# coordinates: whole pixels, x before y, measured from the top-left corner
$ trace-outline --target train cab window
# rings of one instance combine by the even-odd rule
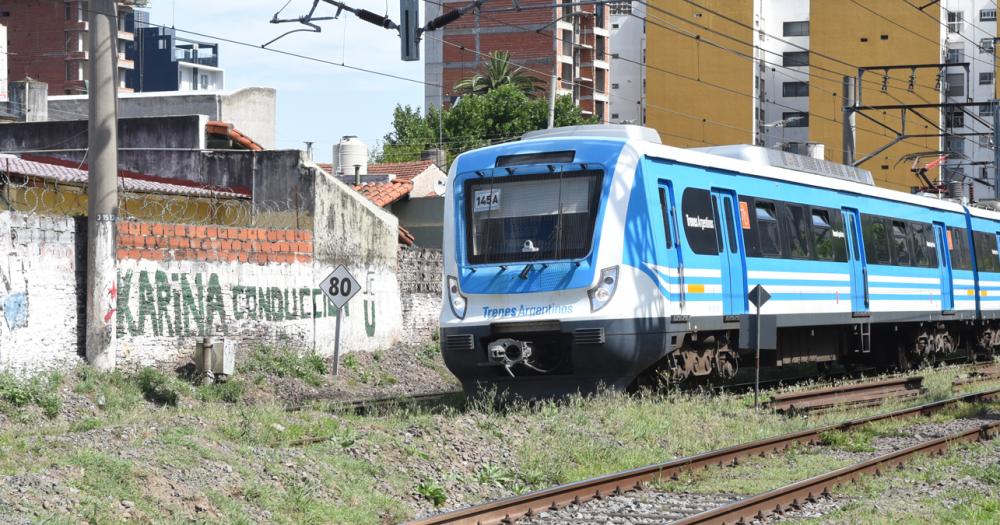
[[[979,272],[1000,272],[1000,255],[998,255],[998,250],[996,236],[994,233],[989,233],[973,231],[973,239],[977,268]]]
[[[818,259],[823,260],[832,260],[835,258],[834,247],[834,241],[829,213],[828,210],[812,209],[812,225],[814,244]]]
[[[685,237],[692,251],[697,254],[708,255],[716,255],[720,253],[719,244],[721,239],[717,238],[717,226],[716,222],[717,216],[714,210],[714,200],[706,189],[686,188],[683,193],[681,204]]]
[[[663,225],[665,234],[665,245],[668,249],[673,247],[672,228],[670,217],[671,212],[670,207],[666,193],[666,189],[661,187],[659,190],[659,196],[663,221]]]
[[[765,257],[780,257],[781,253],[781,245],[778,221],[774,202],[761,201],[757,200],[755,204],[755,214],[759,235],[759,242],[761,255]]]
[[[809,229],[804,208],[798,205],[790,204],[786,206],[787,212],[786,217],[786,221],[788,225],[790,254],[792,258],[802,259],[806,259],[810,258],[809,236]]]
[[[867,264],[890,264],[890,253],[888,233],[883,218],[876,216],[866,214],[862,214],[862,227],[863,239],[866,255]]]
[[[971,258],[968,241],[967,230],[964,228],[949,227],[947,231],[948,243],[948,247],[950,255],[952,268],[956,270],[972,270]]]
[[[909,240],[906,228],[906,223],[901,221],[892,221],[892,239],[893,251],[895,258],[895,264],[902,266],[910,266],[912,259],[909,247]]]

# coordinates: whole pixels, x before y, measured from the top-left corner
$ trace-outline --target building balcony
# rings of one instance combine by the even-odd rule
[[[605,92],[603,92],[598,89],[594,93],[581,95],[580,100],[583,101],[592,101],[609,102],[609,95]]]
[[[581,63],[581,68],[597,69],[610,70],[610,66],[609,62],[602,60],[598,59],[596,60],[588,61]]]
[[[135,64],[133,60],[127,59],[122,55],[120,53],[118,61],[118,68],[120,69],[135,70]]]
[[[77,93],[86,93],[87,91],[86,81],[82,80],[71,80],[64,83],[65,89]]]
[[[118,39],[131,42],[135,42],[135,37],[134,33],[122,30],[119,30],[117,33]]]
[[[579,75],[574,78],[574,82],[579,83],[584,83],[591,84],[593,83],[593,79],[589,77],[581,75]]]
[[[65,55],[65,61],[80,61],[89,59],[89,52],[85,51],[67,51]]]
[[[66,21],[64,28],[65,31],[89,31],[89,23],[86,21]]]
[[[582,36],[597,36],[610,37],[610,30],[606,28],[598,27],[591,27],[583,27],[580,32]]]

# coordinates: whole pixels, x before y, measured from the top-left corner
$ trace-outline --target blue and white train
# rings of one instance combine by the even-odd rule
[[[761,311],[776,321],[777,349],[763,354],[767,365],[809,362],[871,363],[901,365],[963,353],[993,353],[1000,345],[1000,213],[945,200],[874,187],[868,171],[753,146],[683,149],[661,145],[655,130],[631,126],[585,126],[528,133],[522,140],[465,153],[452,164],[444,224],[444,283],[441,336],[444,361],[471,394],[486,384],[527,396],[632,386],[652,372],[678,379],[713,376],[732,378],[743,360],[737,344],[741,317],[751,311],[746,292],[760,283],[772,295]]]

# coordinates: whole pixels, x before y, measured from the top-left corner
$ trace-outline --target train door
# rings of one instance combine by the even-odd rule
[[[723,314],[727,316],[744,314],[747,310],[747,286],[742,245],[742,233],[738,217],[741,217],[736,207],[738,202],[735,193],[729,190],[712,189],[712,193],[717,237],[720,253],[720,258],[723,304]]]
[[[664,242],[665,258],[659,263],[669,268],[676,269],[679,283],[679,300],[682,308],[685,301],[685,291],[683,269],[680,252],[680,231],[676,219],[675,203],[673,193],[672,186],[669,182],[661,181],[658,187],[658,193],[664,229]]]
[[[848,262],[850,270],[852,312],[857,313],[869,312],[869,300],[866,262],[862,240],[860,216],[858,211],[850,208],[846,208],[842,210],[848,244]]]
[[[952,273],[950,254],[948,247],[947,232],[946,228],[943,223],[934,222],[934,236],[940,274],[940,280],[942,303],[941,307],[943,311],[950,311],[954,310],[954,299]]]

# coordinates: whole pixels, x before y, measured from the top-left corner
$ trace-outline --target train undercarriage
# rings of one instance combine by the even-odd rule
[[[866,366],[904,370],[947,362],[984,360],[1000,354],[1000,322],[956,321],[952,322],[894,323],[875,324],[859,323],[849,326],[801,327],[777,329],[777,349],[761,350],[761,367],[779,367],[792,364],[817,363],[822,370],[836,363],[849,367]],[[737,349],[738,330],[686,334],[683,342],[642,376],[638,383],[647,384],[651,374],[674,382],[709,380],[730,380],[744,367],[754,367],[756,356],[753,349]]]

